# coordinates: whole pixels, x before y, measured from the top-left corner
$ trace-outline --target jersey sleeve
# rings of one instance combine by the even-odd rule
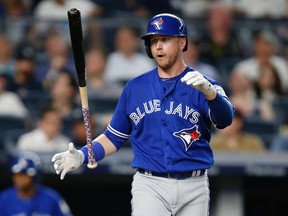
[[[120,97],[112,118],[111,121],[108,126],[104,133],[108,138],[115,146],[116,147],[118,151],[119,150],[125,142],[129,139],[131,131],[131,127],[132,127],[130,119],[127,113],[127,109],[128,97],[127,90],[129,87],[128,83],[123,90],[123,91]]]

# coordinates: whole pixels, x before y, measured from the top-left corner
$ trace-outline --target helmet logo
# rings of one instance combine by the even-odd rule
[[[154,25],[157,30],[161,30],[162,28],[162,24],[165,22],[161,19],[163,18],[158,19],[155,20],[150,24]]]

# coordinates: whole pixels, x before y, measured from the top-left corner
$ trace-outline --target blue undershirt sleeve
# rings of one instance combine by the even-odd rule
[[[210,114],[212,121],[216,126],[218,129],[222,129],[228,126],[232,123],[234,116],[234,108],[227,98],[218,93],[217,92],[216,98],[213,100],[206,100],[208,101],[208,105],[210,109]]]
[[[94,155],[94,160],[95,158],[96,162],[102,160],[105,156],[105,151],[102,145],[98,142],[94,140],[92,143],[92,147]],[[81,148],[81,150],[84,154],[85,158],[83,163],[86,164],[88,164],[88,149],[86,144],[85,146]]]

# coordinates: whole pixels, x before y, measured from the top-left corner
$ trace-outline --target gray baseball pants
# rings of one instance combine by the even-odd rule
[[[132,216],[209,216],[209,207],[210,193],[207,172],[202,176],[188,178],[179,180],[153,176],[137,172],[133,177],[132,188],[131,192],[132,196],[131,204],[132,208]]]

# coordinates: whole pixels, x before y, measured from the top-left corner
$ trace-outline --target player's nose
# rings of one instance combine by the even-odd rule
[[[161,40],[158,40],[156,43],[156,48],[157,50],[161,50],[163,48],[163,44],[162,44]]]

